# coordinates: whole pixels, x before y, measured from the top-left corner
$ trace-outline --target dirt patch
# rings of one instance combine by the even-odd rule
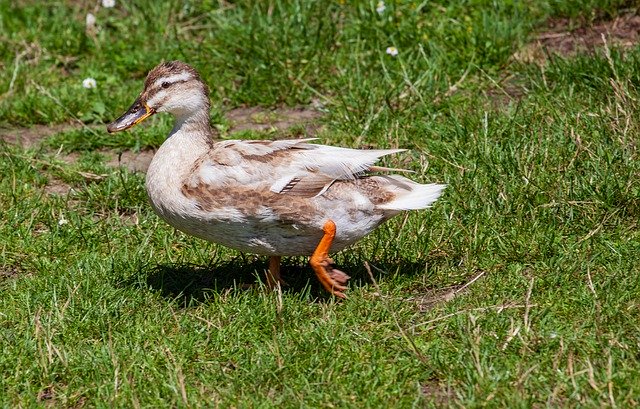
[[[550,19],[546,25],[546,29],[540,32],[535,36],[534,40],[515,53],[513,57],[518,62],[545,64],[548,54],[554,54],[567,57],[573,56],[579,53],[593,53],[604,46],[606,41],[607,46],[626,48],[634,46],[640,39],[640,16],[633,14],[623,14],[612,20],[600,21],[590,25],[582,25],[575,28],[575,21],[564,18],[558,18]]]
[[[541,33],[536,37],[547,50],[563,55],[570,55],[576,52],[585,50],[593,52],[596,49],[604,46],[603,35],[610,46],[625,47],[630,47],[636,44],[639,38],[640,22],[640,16],[631,14],[619,16],[613,20],[601,22],[588,27],[580,27],[570,30],[570,21],[566,19],[558,19],[550,21],[548,31]]]
[[[495,109],[499,109],[507,105],[512,102],[517,102],[523,98],[526,94],[525,86],[519,83],[518,79],[511,75],[505,76],[484,91],[487,102]]]
[[[50,179],[47,184],[44,188],[45,193],[49,195],[65,196],[69,194],[72,188],[69,184],[57,179]]]
[[[41,140],[60,132],[81,128],[79,124],[63,123],[62,124],[46,125],[37,125],[27,128],[0,128],[0,139],[8,143],[22,146],[27,148],[37,145]]]
[[[273,129],[282,130],[286,130],[295,126],[303,126],[308,133],[316,133],[319,126],[316,121],[323,114],[316,110],[304,107],[292,108],[284,107],[272,109],[266,109],[258,107],[248,107],[246,108],[237,108],[227,112],[225,115],[226,119],[231,123],[230,129],[232,133],[245,130],[268,131]]]
[[[114,167],[124,167],[133,172],[146,172],[156,151],[154,150],[144,150],[139,152],[127,151],[122,151],[120,154],[113,151],[100,151],[100,153],[107,157],[107,166]]]

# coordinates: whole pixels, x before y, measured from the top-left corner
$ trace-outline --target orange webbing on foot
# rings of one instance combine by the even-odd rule
[[[323,225],[324,235],[310,259],[309,263],[315,272],[318,279],[325,289],[337,297],[345,299],[346,295],[342,292],[348,288],[345,285],[350,277],[346,274],[339,270],[334,269],[331,265],[332,261],[328,256],[329,251],[336,234],[336,226],[334,222],[330,220]]]

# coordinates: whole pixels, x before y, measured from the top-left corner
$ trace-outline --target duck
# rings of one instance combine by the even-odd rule
[[[404,149],[356,149],[311,143],[315,138],[275,140],[237,140],[219,139],[210,122],[209,88],[194,67],[180,61],[162,62],[149,72],[144,82],[144,88],[127,111],[106,127],[109,133],[124,131],[159,113],[171,113],[175,120],[172,130],[155,153],[146,174],[145,185],[151,207],[165,222],[184,233],[240,251],[269,257],[266,285],[273,289],[284,284],[280,272],[282,256],[309,256],[309,263],[322,286],[335,297],[345,299],[349,275],[335,267],[328,253],[342,250],[366,236],[384,222],[405,211],[429,208],[441,195],[446,185],[436,183],[420,184],[399,174],[403,171],[374,165],[381,157],[402,152]]]

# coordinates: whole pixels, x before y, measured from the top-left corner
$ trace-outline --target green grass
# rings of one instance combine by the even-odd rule
[[[616,48],[570,57],[548,55],[546,62],[526,64],[511,58],[549,18],[569,18],[578,25],[617,15],[631,5],[624,1],[491,2],[487,1],[387,2],[384,14],[375,13],[376,2],[118,2],[116,9],[95,8],[95,2],[0,2],[0,125],[7,128],[81,121],[92,127],[58,132],[27,149],[0,142],[0,402],[3,406],[232,407],[569,407],[636,406],[640,400],[640,161],[638,157],[640,48]],[[323,293],[303,258],[285,259],[284,277],[291,284],[280,294],[242,287],[263,277],[266,261],[177,233],[154,215],[147,203],[141,175],[107,167],[100,149],[133,150],[159,146],[172,124],[169,117],[158,116],[128,133],[109,136],[101,125],[117,117],[135,99],[147,71],[162,59],[182,59],[195,65],[212,88],[213,119],[230,138],[223,112],[236,106],[320,105],[325,113],[320,139],[324,143],[346,146],[406,147],[412,151],[390,159],[389,164],[417,170],[416,179],[450,185],[433,209],[396,218],[334,260],[353,276],[346,302],[335,302]],[[85,13],[95,13],[99,32],[85,33]],[[98,87],[88,91],[80,85],[85,77],[95,77]],[[74,164],[59,160],[58,151],[78,154]],[[71,186],[67,194],[47,193],[57,183]],[[269,137],[273,134],[245,131],[241,137]],[[393,45],[401,51],[395,59],[384,52]]]

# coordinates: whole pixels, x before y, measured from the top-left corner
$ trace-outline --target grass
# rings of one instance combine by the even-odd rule
[[[0,123],[5,129],[80,121],[88,127],[58,132],[27,148],[0,142],[0,389],[2,406],[412,407],[475,406],[504,407],[633,407],[640,397],[640,267],[640,163],[638,159],[640,50],[608,44],[595,52],[569,56],[547,55],[543,61],[523,62],[513,57],[549,19],[567,18],[576,26],[624,14],[628,1],[450,2],[387,2],[384,14],[375,13],[376,2],[118,2],[114,9],[97,8],[94,2],[0,2]],[[282,294],[241,287],[262,277],[267,261],[180,234],[158,219],[147,204],[142,175],[105,166],[104,150],[135,150],[157,147],[172,125],[169,117],[155,116],[148,125],[117,136],[107,135],[102,124],[116,118],[140,92],[145,72],[162,59],[182,59],[195,65],[212,88],[213,117],[224,137],[231,137],[223,112],[238,106],[316,105],[325,113],[318,137],[325,143],[346,146],[407,147],[412,151],[393,158],[389,164],[417,170],[416,179],[449,184],[444,196],[431,210],[398,217],[334,259],[353,276],[347,301],[339,303],[325,296],[300,257],[286,260],[284,274],[290,285]],[[95,13],[99,31],[85,32],[85,13]],[[80,85],[85,77],[95,77],[98,87],[87,91]],[[272,137],[270,132],[243,131],[242,137]],[[50,194],[54,185],[70,186],[68,193]],[[400,50],[395,59],[384,52],[392,44]],[[61,160],[60,152],[77,155],[73,163]]]

